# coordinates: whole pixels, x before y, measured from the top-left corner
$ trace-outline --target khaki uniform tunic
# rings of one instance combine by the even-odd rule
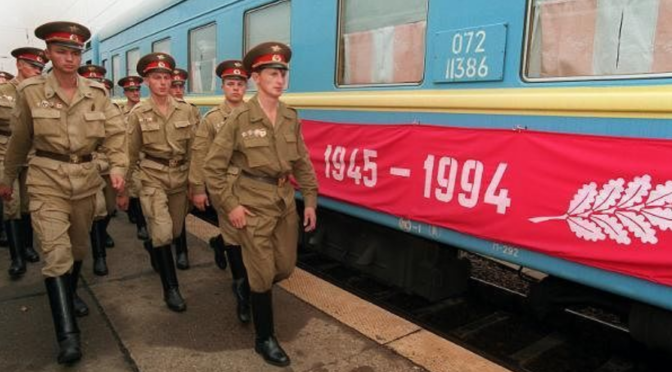
[[[205,160],[204,171],[208,188],[219,200],[223,212],[227,214],[241,204],[256,216],[246,216],[247,226],[238,230],[238,240],[242,247],[243,258],[252,292],[264,292],[270,290],[274,283],[289,277],[295,267],[298,238],[298,216],[296,210],[294,189],[289,182],[270,184],[253,178],[248,175],[277,178],[291,174],[298,182],[306,207],[317,207],[317,180],[301,132],[301,126],[296,111],[280,102],[275,126],[268,120],[255,95],[244,108],[234,111],[218,134]]]
[[[4,132],[0,134],[0,174],[4,174],[4,160],[10,136],[6,134],[11,132],[10,123],[11,113],[14,107],[17,95],[18,80],[15,78],[8,82],[0,85],[0,131]],[[27,171],[27,167],[22,167],[18,178],[12,186],[13,190],[13,196],[11,201],[4,201],[4,220],[15,219],[21,219],[21,214],[28,214],[28,200],[26,184],[25,183]]]
[[[140,161],[139,166],[141,188],[139,196],[143,212],[147,220],[151,238],[154,248],[171,244],[172,240],[181,234],[187,212],[189,207],[187,195],[188,187],[188,171],[191,148],[198,120],[194,115],[190,105],[169,97],[169,109],[165,117],[160,112],[151,98],[135,106],[128,118],[129,142],[129,158],[132,165],[138,161],[140,152],[145,153],[145,158]],[[165,162],[172,161],[172,165],[161,164],[151,158],[162,158]]]
[[[102,84],[78,76],[77,89],[70,102],[65,96],[53,74],[38,76],[26,80],[19,85],[16,106],[11,118],[12,134],[5,159],[4,185],[11,185],[16,179],[21,166],[25,161],[30,149],[68,156],[87,156],[97,149],[107,156],[111,165],[110,173],[122,176],[127,172],[126,138],[124,125],[119,111],[112,104]],[[95,162],[70,163],[42,156],[35,156],[30,160],[26,182],[30,199],[29,204],[34,229],[41,243],[45,265],[42,271],[45,276],[60,276],[69,270],[74,260],[82,260],[88,250],[89,233],[94,216],[96,194],[105,186]]]
[[[101,192],[96,197],[96,218],[103,218],[108,215],[111,215],[116,209],[116,192],[112,186],[111,180],[109,175],[110,167],[109,160],[103,152],[97,151],[93,153],[95,162],[105,182],[105,186]],[[117,104],[113,102],[113,106],[121,113],[121,109]]]
[[[192,156],[189,173],[189,180],[193,194],[205,194],[206,190],[205,177],[203,173],[204,160],[217,134],[221,129],[231,113],[232,109],[225,101],[222,104],[206,113],[200,123],[192,149]],[[230,224],[227,214],[222,210],[221,205],[215,193],[209,195],[213,207],[217,213],[219,226],[226,245],[238,245],[237,232],[235,228]]]
[[[131,177],[126,187],[129,197],[134,198],[138,198],[141,187],[141,183],[139,177],[139,169],[137,164],[130,164]],[[132,107],[127,104],[123,106],[122,112],[128,129],[128,120],[130,113],[134,107],[136,107],[138,104]],[[142,159],[142,153],[139,158]]]

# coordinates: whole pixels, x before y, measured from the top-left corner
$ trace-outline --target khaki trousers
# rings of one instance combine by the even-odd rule
[[[150,187],[143,185],[139,195],[142,209],[147,222],[152,243],[155,248],[171,244],[173,239],[180,236],[189,207],[187,195],[187,191],[183,190],[168,194],[162,188]]]

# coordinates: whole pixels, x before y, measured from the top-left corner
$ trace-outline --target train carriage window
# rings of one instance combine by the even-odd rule
[[[428,0],[372,0],[368,1],[348,0],[340,0],[339,58],[338,81],[339,85],[417,83],[422,80],[424,73],[425,41]]]
[[[162,52],[168,54],[170,54],[171,50],[171,42],[170,38],[167,38],[153,42],[152,47],[152,52]]]
[[[243,55],[253,47],[263,42],[270,41],[277,41],[290,45],[290,14],[291,10],[289,1],[282,1],[251,10],[245,13],[245,42]],[[251,78],[248,83],[248,90],[257,90]],[[289,73],[286,80],[287,86],[289,81]]]
[[[570,79],[634,77],[633,75],[672,73],[672,0],[613,0],[609,1],[589,0],[531,0],[527,32],[528,40],[526,56],[525,77],[531,80],[555,78]]]
[[[215,91],[216,83],[215,69],[216,67],[216,30],[215,22],[189,31],[189,71],[190,77],[189,82],[190,92],[197,93],[211,93]]]
[[[112,76],[111,80],[115,82],[114,89],[113,88],[114,94],[112,95],[118,96],[122,94],[121,89],[116,83],[122,77],[121,74],[120,56],[118,55],[113,55],[111,61],[112,59]]]
[[[140,58],[140,52],[139,48],[135,48],[126,52],[126,76],[137,75],[137,64]]]

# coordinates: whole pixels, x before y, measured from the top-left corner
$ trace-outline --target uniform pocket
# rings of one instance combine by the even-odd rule
[[[35,136],[60,136],[60,131],[61,112],[60,110],[44,108],[34,108],[31,112],[33,120],[34,132]]]
[[[270,142],[268,138],[256,138],[245,138],[243,142],[246,149],[245,154],[247,158],[248,164],[251,167],[258,167],[270,164],[271,151],[270,150]]]
[[[180,140],[191,139],[193,135],[192,124],[188,121],[174,121],[175,133],[175,139]]]
[[[295,134],[291,133],[286,133],[288,134],[284,134],[284,137],[286,144],[288,160],[293,161],[298,159],[299,157],[297,142],[297,137]]]
[[[143,144],[150,144],[159,142],[162,140],[161,135],[160,127],[160,123],[156,122],[150,122],[144,121],[140,123],[140,125],[142,134]]]
[[[5,99],[0,99],[0,122],[9,122],[14,104],[11,102]]]
[[[104,113],[100,112],[85,112],[84,115],[84,119],[86,123],[86,134],[87,138],[105,138],[105,131],[104,124],[106,119]]]

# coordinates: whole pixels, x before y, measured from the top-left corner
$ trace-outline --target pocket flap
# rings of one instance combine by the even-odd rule
[[[191,123],[188,121],[175,121],[174,124],[176,128],[182,128],[191,126]]]
[[[83,114],[86,121],[92,121],[105,120],[105,116],[103,112],[87,112]]]
[[[0,100],[0,107],[13,108],[14,106],[13,102],[9,101],[5,99],[1,99],[3,100]]]
[[[246,148],[262,147],[266,147],[269,146],[269,142],[268,138],[245,138],[244,140],[244,144]]]
[[[60,110],[44,108],[35,108],[31,110],[32,116],[35,119],[53,119],[60,118],[61,116],[61,112]]]
[[[145,121],[140,123],[141,129],[143,132],[150,131],[156,131],[160,129],[160,123],[156,122],[147,122]]]
[[[284,139],[285,137],[286,142],[291,142],[289,143],[297,142],[297,137],[295,134],[291,133],[286,133],[288,134],[284,134]]]

